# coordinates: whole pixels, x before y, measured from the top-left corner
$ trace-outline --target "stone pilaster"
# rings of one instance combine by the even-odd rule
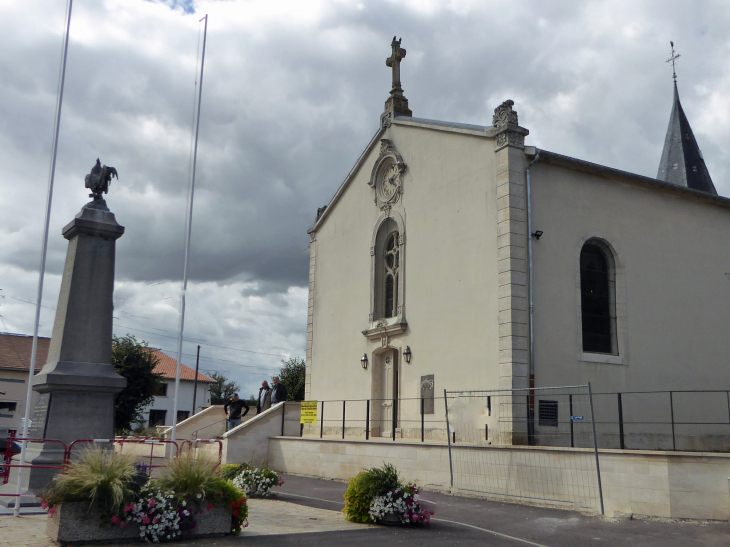
[[[310,256],[309,279],[308,311],[307,328],[306,365],[305,390],[305,400],[311,400],[311,382],[312,360],[313,334],[314,301],[315,279],[316,245],[316,236],[313,231],[310,235]]]
[[[500,389],[521,389],[529,387],[528,265],[527,252],[528,245],[524,143],[524,136],[529,132],[517,125],[517,113],[512,110],[512,101],[507,101],[496,109],[491,133],[495,136],[497,217],[498,227],[498,296]],[[504,425],[502,442],[510,444],[527,444],[527,392],[520,392],[512,396],[500,397],[500,420]]]

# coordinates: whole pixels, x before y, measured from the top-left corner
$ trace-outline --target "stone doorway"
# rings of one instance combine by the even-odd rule
[[[388,349],[374,356],[372,401],[371,406],[371,436],[393,437],[393,427],[397,428],[398,416],[398,351],[394,349]]]

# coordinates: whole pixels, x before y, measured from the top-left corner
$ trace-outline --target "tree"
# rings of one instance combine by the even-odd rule
[[[211,405],[221,405],[231,398],[234,392],[238,392],[240,390],[240,386],[236,383],[227,379],[226,377],[219,373],[215,372],[209,375],[215,381],[210,386]]]
[[[306,367],[305,360],[299,357],[294,357],[281,361],[284,366],[280,369],[279,378],[281,383],[284,384],[287,390],[287,400],[292,401],[303,401],[305,397],[305,385]]]
[[[117,373],[127,379],[127,386],[115,395],[115,429],[119,432],[129,432],[133,425],[142,425],[144,420],[143,409],[152,402],[155,386],[162,381],[162,377],[154,372],[158,359],[145,341],[138,342],[134,336],[128,335],[122,338],[114,337],[112,348],[112,363]]]

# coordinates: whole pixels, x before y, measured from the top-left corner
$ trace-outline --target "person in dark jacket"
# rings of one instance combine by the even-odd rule
[[[240,399],[238,393],[234,393],[231,399],[224,404],[224,410],[228,417],[228,431],[241,424],[242,418],[244,416],[249,412],[249,406],[246,401]],[[242,409],[246,410],[241,414]]]
[[[259,391],[257,402],[257,413],[259,414],[264,411],[271,407],[271,390],[267,381],[265,379],[262,383],[262,386]]]
[[[271,404],[273,405],[287,400],[287,393],[286,386],[280,382],[279,377],[275,375],[272,379],[273,384],[271,396]]]

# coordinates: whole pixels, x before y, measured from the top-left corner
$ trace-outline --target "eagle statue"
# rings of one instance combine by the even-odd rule
[[[118,178],[117,170],[113,167],[106,166],[101,164],[99,159],[97,158],[95,166],[91,170],[90,174],[87,174],[85,178],[85,187],[90,189],[92,193],[88,196],[94,198],[94,200],[102,200],[101,193],[107,194],[112,177]]]

